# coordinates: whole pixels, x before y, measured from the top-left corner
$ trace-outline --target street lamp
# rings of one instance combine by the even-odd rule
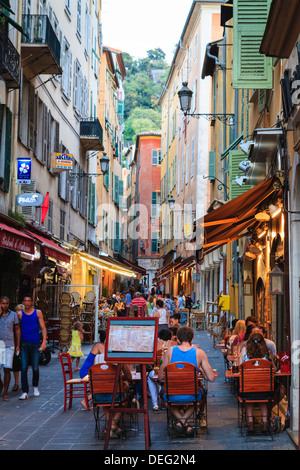
[[[272,295],[283,295],[284,291],[284,274],[281,270],[277,264],[276,265],[272,271],[270,272],[269,277],[270,282],[269,293]]]
[[[212,113],[214,114],[204,113],[199,114],[193,113],[189,113],[191,106],[192,99],[193,93],[187,86],[187,82],[182,82],[183,87],[178,91],[178,95],[180,103],[180,108],[182,112],[183,112],[185,116],[190,116],[198,118],[203,117],[210,121],[214,121],[217,119],[222,122],[231,126],[234,124],[234,114],[220,114]]]

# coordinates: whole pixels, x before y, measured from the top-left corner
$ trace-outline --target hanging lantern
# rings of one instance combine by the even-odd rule
[[[284,292],[284,274],[278,266],[277,264],[274,269],[270,272],[269,277],[270,281],[269,290],[270,295],[282,295]]]
[[[253,294],[253,281],[249,278],[249,274],[248,273],[247,278],[244,282],[244,295],[247,296],[252,296]]]

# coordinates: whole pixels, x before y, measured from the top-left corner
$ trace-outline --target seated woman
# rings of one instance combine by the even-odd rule
[[[199,348],[192,347],[194,332],[192,328],[183,326],[178,329],[177,336],[178,346],[170,347],[166,352],[163,358],[163,361],[158,373],[158,379],[162,382],[164,375],[164,369],[168,364],[176,362],[184,362],[193,364],[197,367],[198,371],[201,371],[205,379],[213,383],[215,379],[214,373],[209,363],[205,352]],[[187,421],[193,413],[194,409],[193,405],[187,406],[179,404],[186,402],[188,395],[176,395],[172,397],[172,401],[178,402],[178,406],[172,406],[172,412],[176,419],[177,417],[176,428],[176,432],[181,433],[184,431],[187,435],[191,435],[194,431],[191,427],[187,425]],[[200,412],[203,411],[203,406],[205,403],[204,389],[200,388],[199,389],[198,399],[201,400]]]
[[[258,332],[253,332],[249,337],[246,344],[242,348],[240,356],[239,363],[240,364],[251,359],[258,358],[266,359],[273,363],[272,354],[270,350],[267,346],[262,334]],[[246,403],[246,410],[247,424],[248,432],[254,432],[253,413],[253,403]],[[268,432],[267,413],[267,403],[259,403],[260,408],[262,417],[262,432]]]
[[[156,384],[153,378],[155,373],[154,369],[149,372],[147,379],[148,386],[151,397],[152,403],[152,407],[153,411],[157,411],[159,410],[158,401],[158,392]],[[170,345],[172,337],[171,333],[169,329],[162,329],[158,334],[157,351],[162,350],[168,349]]]
[[[92,348],[83,365],[80,370],[79,374],[81,378],[85,378],[88,374],[89,369],[95,364],[100,363],[105,363],[104,356],[105,347],[106,333],[103,329],[99,332],[100,342],[95,344]],[[121,413],[115,413],[113,418],[111,432],[109,437],[115,438],[119,436],[122,431],[118,425]],[[128,364],[124,364],[122,367],[122,371],[125,379],[129,380],[132,378],[130,369]],[[108,407],[103,407],[103,412],[108,420],[109,412]],[[124,391],[127,392],[128,390],[128,386],[127,382],[124,382]],[[110,394],[102,394],[104,399],[109,397]],[[85,400],[82,400],[81,403],[86,410]],[[89,400],[93,399],[91,393],[88,397]],[[107,397],[103,396],[107,395]]]

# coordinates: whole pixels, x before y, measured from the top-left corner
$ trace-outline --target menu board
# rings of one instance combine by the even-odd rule
[[[108,362],[112,361],[116,362],[137,363],[154,363],[156,356],[158,324],[158,318],[117,318],[108,318],[107,327],[107,333],[105,347],[105,361]]]

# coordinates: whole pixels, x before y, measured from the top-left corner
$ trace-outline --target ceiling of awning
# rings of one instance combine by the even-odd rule
[[[278,179],[273,177],[266,180],[215,210],[209,213],[204,216],[204,242],[202,248],[202,256],[226,244],[245,236],[249,235],[249,230],[259,223],[255,217],[256,213],[263,209],[278,196],[279,189],[274,188],[274,182]],[[198,225],[201,225],[201,220]]]

